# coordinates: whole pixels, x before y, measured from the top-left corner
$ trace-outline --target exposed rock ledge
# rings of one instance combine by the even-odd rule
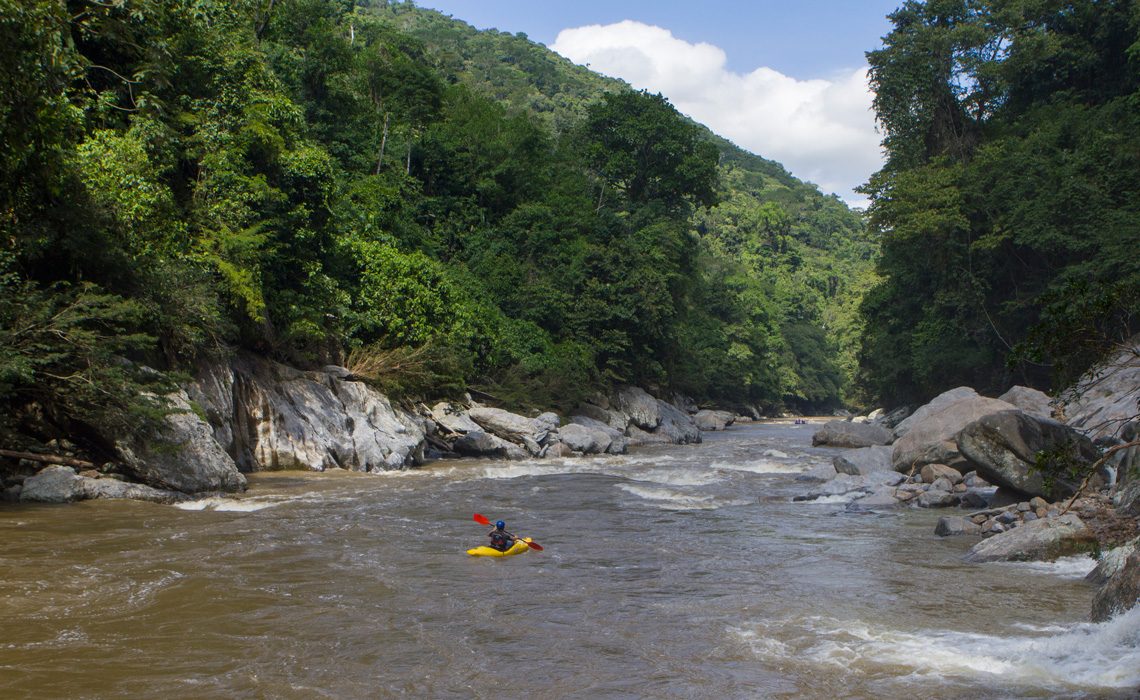
[[[102,470],[83,472],[56,464],[35,475],[28,471],[5,485],[4,498],[26,501],[65,502],[90,498],[135,498],[167,502],[193,494],[244,491],[247,472],[295,469],[321,471],[334,468],[375,472],[412,467],[434,457],[474,456],[488,458],[517,459],[625,452],[630,445],[701,442],[693,402],[668,403],[636,387],[622,387],[609,396],[600,396],[571,414],[566,424],[553,412],[530,418],[470,401],[423,406],[413,411],[395,406],[381,393],[338,366],[304,372],[251,354],[240,354],[225,361],[207,364],[185,390],[170,397],[175,410],[159,435],[116,442],[117,460]],[[734,416],[706,411],[702,417],[710,429],[722,429]]]

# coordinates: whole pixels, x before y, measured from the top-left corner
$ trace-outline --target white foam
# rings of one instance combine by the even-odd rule
[[[1128,689],[1140,686],[1140,606],[1103,624],[1081,623],[1051,627],[1043,634],[1002,636],[953,631],[932,630],[905,632],[861,621],[843,621],[825,618],[811,618],[779,624],[761,623],[752,628],[733,628],[729,630],[759,657],[779,660],[806,659],[815,664],[841,667],[845,672],[906,678],[910,681],[927,680],[936,682],[950,679],[1045,689]]]
[[[1062,557],[1050,562],[1035,561],[1031,562],[1004,562],[996,564],[1030,572],[1054,576],[1066,579],[1084,579],[1096,566],[1098,561],[1087,555],[1073,555],[1075,556]]]
[[[864,491],[854,491],[849,493],[821,496],[814,499],[798,501],[798,503],[817,504],[846,504],[854,501],[867,495]]]
[[[720,506],[711,495],[690,494],[673,489],[658,487],[645,486],[637,484],[619,484],[618,488],[640,498],[653,502],[660,507],[682,510],[716,509]]]
[[[741,462],[727,461],[717,461],[712,463],[712,468],[721,470],[746,472],[760,474],[773,474],[796,473],[803,471],[802,465],[789,464],[776,462],[769,459],[762,459],[753,461]]]
[[[253,512],[280,505],[290,500],[301,500],[299,499],[272,499],[256,497],[237,499],[218,497],[209,497],[201,499],[173,504],[177,508],[192,511],[206,511]]]

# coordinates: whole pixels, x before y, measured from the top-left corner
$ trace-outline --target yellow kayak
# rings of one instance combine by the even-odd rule
[[[468,554],[474,556],[481,556],[502,557],[516,555],[531,549],[527,544],[532,541],[530,537],[525,537],[520,540],[516,540],[509,549],[505,551],[501,551],[488,546],[480,546],[467,550]]]

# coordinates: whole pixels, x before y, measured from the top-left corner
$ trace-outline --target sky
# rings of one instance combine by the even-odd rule
[[[886,18],[903,0],[704,0],[687,2],[648,0],[417,0],[416,5],[435,9],[480,28],[525,34],[573,61],[605,75],[621,78],[636,88],[663,94],[678,110],[749,151],[783,164],[792,174],[838,196],[852,206],[866,206],[865,197],[852,191],[882,165],[881,135],[876,131],[864,52],[878,48],[891,26]]]

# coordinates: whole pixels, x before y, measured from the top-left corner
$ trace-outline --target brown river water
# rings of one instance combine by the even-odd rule
[[[105,501],[63,506],[0,505],[0,698],[980,698],[1124,698],[1140,696],[1140,609],[1102,625],[1087,624],[1093,588],[1081,579],[1093,566],[1088,556],[1035,565],[962,563],[971,541],[933,536],[937,511],[852,513],[841,499],[794,503],[791,497],[809,488],[794,478],[834,453],[810,447],[811,426],[772,423],[731,428],[695,446],[646,448],[623,456],[525,462],[457,461],[387,475],[283,473],[253,475],[249,492],[237,499],[207,499],[177,506]],[[499,559],[468,557],[464,550],[484,541],[486,529],[471,520],[474,512],[506,520],[509,530],[533,537],[545,550]]]

